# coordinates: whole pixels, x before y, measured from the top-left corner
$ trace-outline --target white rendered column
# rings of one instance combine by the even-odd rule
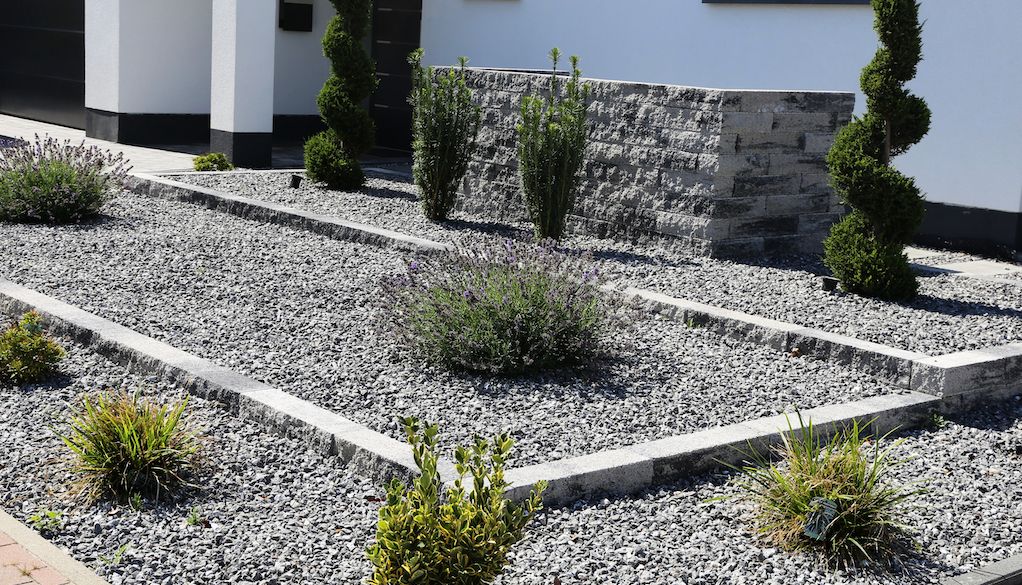
[[[210,151],[226,153],[235,165],[250,167],[269,167],[271,162],[273,119],[275,42],[277,22],[277,0],[213,0],[213,13]]]

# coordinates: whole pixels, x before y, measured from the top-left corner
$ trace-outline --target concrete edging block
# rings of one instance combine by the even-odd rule
[[[984,566],[974,571],[945,579],[942,585],[1022,585],[1022,554]]]

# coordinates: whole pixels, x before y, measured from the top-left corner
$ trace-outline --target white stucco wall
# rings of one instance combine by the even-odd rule
[[[113,112],[132,113],[178,113],[189,114],[209,112],[212,25],[210,0],[86,0],[86,107]]]
[[[208,98],[211,116],[211,128],[226,131],[244,133],[270,133],[273,128],[275,37],[277,18],[276,0],[213,0],[212,20],[216,33],[213,37],[212,54],[212,89]]]
[[[422,43],[429,64],[450,64],[464,54],[477,66],[541,68],[547,66],[546,53],[553,46],[582,57],[583,74],[591,77],[728,88],[856,90],[860,71],[877,48],[869,6],[709,4],[691,0],[427,0],[423,7]],[[957,0],[922,0],[927,55],[913,88],[927,99],[934,111],[934,128],[926,140],[896,162],[903,170],[915,176],[930,200],[1010,211],[1022,209],[1022,119],[1017,104],[1022,103],[1022,78],[1017,61],[1022,52],[1022,38],[1016,27],[1022,20],[1022,3],[1018,0],[984,0],[980,3]],[[864,106],[861,94],[856,108]]]
[[[329,0],[302,0],[302,3],[313,4],[313,32],[285,31],[277,27],[276,36],[275,91],[274,100],[275,113],[279,115],[318,115],[316,98],[329,73],[329,61],[323,56],[322,39],[330,19],[335,15],[335,10]]]

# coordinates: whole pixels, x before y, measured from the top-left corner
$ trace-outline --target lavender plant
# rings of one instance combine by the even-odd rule
[[[97,215],[102,207],[123,187],[130,168],[122,154],[113,154],[98,147],[36,136],[34,142],[17,144],[0,150],[0,221],[49,223],[54,224],[73,223]]]
[[[560,50],[555,48],[550,52],[553,68],[545,98],[532,95],[524,97],[521,104],[522,121],[518,126],[519,143],[518,147],[520,179],[526,205],[538,239],[550,238],[559,239],[563,233],[567,216],[573,209],[588,140],[587,103],[590,87],[580,81],[579,58],[573,55],[570,60],[572,72],[566,83],[562,83],[557,67],[560,57]]]
[[[411,262],[405,274],[384,279],[380,300],[384,322],[402,343],[430,362],[444,367],[506,375],[586,362],[599,353],[611,328],[611,312],[608,299],[601,291],[598,271],[585,256],[571,256],[558,250],[550,239],[536,244],[516,244],[509,240],[498,246],[491,245],[436,255]]]

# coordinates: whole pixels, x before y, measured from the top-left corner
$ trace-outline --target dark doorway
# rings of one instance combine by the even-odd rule
[[[383,149],[408,152],[411,148],[411,109],[407,101],[411,90],[411,74],[407,55],[420,46],[422,0],[375,0],[374,5],[372,54],[376,62],[379,86],[371,101],[371,111],[377,127],[377,147]]]
[[[5,2],[0,10],[0,113],[8,114],[78,128],[85,127],[84,101],[85,97],[85,11],[84,0],[18,0]]]

